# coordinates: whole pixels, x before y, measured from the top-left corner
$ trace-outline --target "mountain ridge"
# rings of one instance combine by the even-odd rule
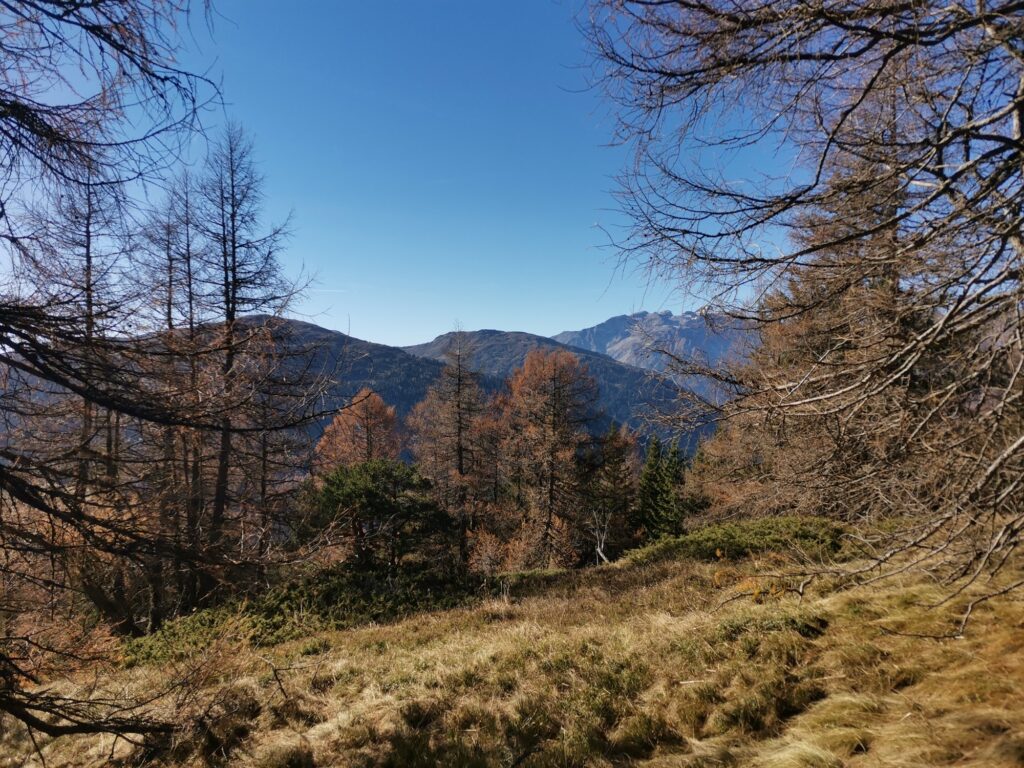
[[[445,333],[425,343],[399,347],[368,341],[303,320],[286,318],[288,334],[295,342],[317,349],[317,365],[334,373],[334,380],[325,395],[325,412],[341,407],[364,386],[373,389],[403,417],[422,399],[443,370],[446,351],[458,333],[469,342],[470,364],[481,376],[483,388],[491,393],[499,390],[532,350],[564,350],[579,356],[600,388],[597,406],[602,415],[594,427],[601,430],[614,422],[647,432],[666,433],[666,428],[656,425],[656,417],[675,401],[681,386],[697,387],[699,383],[674,380],[664,374],[665,367],[642,342],[659,339],[666,348],[704,356],[712,363],[733,352],[743,332],[715,331],[713,321],[697,313],[643,312],[612,317],[596,326],[546,337],[521,331],[505,331],[493,328]]]
[[[579,357],[596,381],[600,391],[598,403],[603,413],[600,425],[605,426],[613,422],[636,428],[646,427],[658,410],[672,402],[678,394],[677,386],[653,375],[651,371],[617,361],[607,355],[566,345],[551,338],[520,331],[500,331],[493,328],[474,331],[460,331],[443,334],[424,344],[401,347],[404,351],[422,358],[442,361],[453,339],[460,333],[468,342],[470,366],[486,377],[503,381],[522,365],[527,355],[535,349],[567,351]]]
[[[564,331],[551,337],[563,344],[607,355],[618,362],[662,373],[670,371],[672,356],[682,359],[696,359],[713,366],[732,356],[742,356],[752,342],[751,334],[725,315],[717,313],[688,311],[677,314],[664,310],[659,312],[642,311],[626,315],[615,316],[593,326],[575,331]],[[695,386],[697,382],[680,380],[680,383]]]

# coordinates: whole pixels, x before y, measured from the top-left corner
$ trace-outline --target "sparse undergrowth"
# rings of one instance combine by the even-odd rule
[[[127,642],[124,656],[127,666],[183,660],[202,650],[229,627],[244,634],[254,646],[267,646],[329,630],[346,629],[366,624],[392,622],[425,612],[468,606],[490,597],[518,598],[574,589],[577,584],[589,581],[586,572],[555,570],[503,574],[489,578],[443,578],[419,566],[388,576],[340,567],[293,577],[257,599],[240,604],[209,609],[169,622],[157,633]],[[684,536],[668,538],[628,554],[622,566],[650,565],[685,558],[732,561],[766,552],[798,554],[818,558],[838,552],[843,529],[831,522],[814,518],[781,517],[706,526]],[[606,573],[605,588],[611,588],[616,580]]]
[[[583,572],[531,574],[505,580],[500,595],[467,607],[416,614],[392,624],[316,631],[270,647],[252,646],[241,621],[225,621],[235,634],[195,643],[191,653],[161,664],[138,663],[108,683],[113,691],[149,691],[190,663],[201,672],[196,690],[179,697],[175,717],[185,726],[161,757],[162,765],[235,765],[265,768],[352,766],[750,766],[781,768],[974,765],[1001,768],[1024,765],[1024,613],[1015,594],[979,605],[965,638],[938,640],[915,637],[948,633],[964,602],[929,609],[943,589],[913,574],[869,587],[849,587],[838,580],[819,579],[800,597],[783,589],[758,588],[758,573],[777,569],[778,561],[707,562],[675,558],[657,548],[620,565]],[[129,744],[98,738],[46,742],[38,737],[49,766],[131,765],[138,755]],[[0,766],[38,765],[25,734],[12,726],[2,731]]]

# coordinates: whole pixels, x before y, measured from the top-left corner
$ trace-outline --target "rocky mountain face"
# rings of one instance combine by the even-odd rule
[[[722,315],[687,312],[674,316],[671,311],[646,312],[617,316],[592,327],[576,331],[566,331],[553,337],[557,341],[570,346],[607,355],[621,363],[660,372],[669,368],[671,358],[662,351],[684,359],[695,359],[713,366],[730,356],[743,356],[751,341],[750,334]]]

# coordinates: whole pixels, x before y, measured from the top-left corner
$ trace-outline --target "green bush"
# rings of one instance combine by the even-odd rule
[[[653,544],[629,553],[625,560],[634,564],[649,564],[683,558],[703,560],[733,560],[764,552],[800,553],[812,556],[834,555],[839,550],[844,528],[835,522],[820,518],[783,516],[761,518],[711,525],[681,536],[663,538]]]
[[[460,607],[478,599],[481,593],[481,582],[467,577],[450,576],[425,568],[406,567],[395,572],[369,571],[341,566],[333,569],[314,571],[281,584],[253,600],[202,610],[166,623],[158,632],[125,642],[123,659],[126,666],[163,663],[189,658],[209,648],[213,642],[231,634],[256,646],[264,646],[308,636],[319,631],[348,628],[370,623],[392,622],[416,613]],[[314,655],[327,649],[326,641],[321,639],[301,646],[299,654]]]
[[[477,598],[479,583],[469,578],[452,576],[423,568],[406,567],[394,572],[366,570],[342,566],[330,570],[314,572],[276,587],[248,605],[246,613],[252,625],[254,644],[268,645],[303,636],[311,629],[342,629],[369,623],[392,622],[416,613],[460,607]]]
[[[189,658],[211,647],[214,642],[230,631],[242,634],[247,631],[247,621],[237,606],[225,606],[201,611],[166,622],[157,632],[126,641],[123,652],[123,663],[129,667],[150,663],[157,664]]]

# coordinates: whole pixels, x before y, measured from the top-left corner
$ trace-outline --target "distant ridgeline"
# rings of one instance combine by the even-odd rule
[[[646,312],[617,316],[595,326],[577,331],[566,331],[552,337],[563,344],[607,355],[621,363],[672,375],[677,384],[699,392],[706,391],[707,383],[697,378],[675,375],[671,370],[672,358],[697,361],[712,368],[728,360],[746,357],[753,340],[752,334],[740,328],[737,322],[721,314],[690,312],[674,315],[669,310],[655,313]]]
[[[562,333],[552,339],[527,333],[490,330],[463,332],[471,352],[470,365],[481,375],[483,388],[496,392],[533,349],[560,349],[572,352],[584,362],[599,388],[597,408],[603,414],[593,427],[603,432],[611,422],[627,425],[643,433],[668,436],[668,429],[653,424],[658,414],[670,408],[681,386],[699,387],[701,383],[677,380],[662,375],[666,369],[664,356],[648,351],[652,348],[665,348],[678,355],[694,356],[713,365],[731,354],[741,354],[747,337],[741,332],[692,313],[680,315],[644,312],[616,317],[590,329]],[[401,348],[372,343],[295,319],[284,322],[287,335],[294,343],[318,347],[322,358],[317,364],[335,372],[336,383],[328,390],[326,408],[339,407],[363,387],[373,389],[403,417],[422,399],[439,374],[454,334],[445,334],[428,343]],[[695,444],[696,434],[682,442]]]

